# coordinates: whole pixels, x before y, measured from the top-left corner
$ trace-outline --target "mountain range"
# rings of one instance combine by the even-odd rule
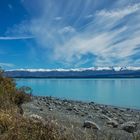
[[[5,71],[5,76],[15,78],[140,78],[140,67],[93,67],[89,68],[85,68],[67,69],[19,69],[9,70]]]

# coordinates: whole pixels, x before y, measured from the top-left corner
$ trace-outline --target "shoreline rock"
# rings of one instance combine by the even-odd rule
[[[100,128],[95,122],[89,121],[86,120],[84,123],[83,127],[86,128],[90,128],[98,130],[100,130]]]
[[[131,134],[135,132],[136,136],[138,134],[138,130],[140,130],[140,111],[132,109],[116,107],[104,105],[97,104],[93,102],[89,103],[87,103],[80,101],[75,101],[50,97],[41,97],[33,96],[31,102],[22,105],[23,111],[26,116],[30,116],[31,114],[35,114],[43,118],[43,119],[50,118],[57,120],[57,123],[61,126],[72,132],[70,133],[75,133],[82,132],[85,136],[88,135],[90,136],[94,134],[94,135],[98,136],[100,140],[102,136],[107,137],[108,135],[112,135],[116,139],[122,139],[133,140],[133,136]],[[83,128],[87,128],[86,130]],[[84,140],[84,136],[83,139]]]
[[[133,122],[135,121],[130,121],[128,122],[127,122],[121,125],[121,128],[126,131],[130,133],[132,133],[136,131],[137,123]]]

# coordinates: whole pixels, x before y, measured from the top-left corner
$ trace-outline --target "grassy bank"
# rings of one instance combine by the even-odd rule
[[[28,118],[23,117],[23,112],[21,106],[22,104],[31,100],[31,89],[26,87],[16,88],[16,85],[14,80],[10,78],[7,78],[3,76],[3,70],[0,70],[0,140],[62,140],[66,139],[64,135],[63,137],[58,130],[59,130],[56,125],[46,120],[46,121],[45,125],[41,120],[38,119]]]

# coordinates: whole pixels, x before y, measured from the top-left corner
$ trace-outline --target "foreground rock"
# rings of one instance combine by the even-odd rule
[[[68,133],[76,138],[74,139],[77,140],[109,140],[107,139],[115,140],[113,139],[122,140],[135,140],[134,137],[138,137],[140,140],[140,111],[131,109],[112,107],[113,106],[100,105],[93,102],[89,103],[80,102],[80,101],[63,100],[55,98],[49,97],[33,97],[32,102],[27,103],[22,106],[24,112],[24,116],[30,117],[42,120],[45,120],[49,118],[49,120],[55,120],[55,121],[62,130],[67,132],[63,133]]]
[[[108,125],[114,127],[112,128],[117,128],[119,124],[118,123],[117,121],[111,120],[107,122]]]
[[[134,121],[131,121],[127,122],[121,125],[122,129],[130,133],[132,133],[136,131],[137,123],[133,122]]]
[[[83,127],[88,128],[97,129],[95,130],[100,130],[100,128],[95,122],[89,121],[85,121]]]

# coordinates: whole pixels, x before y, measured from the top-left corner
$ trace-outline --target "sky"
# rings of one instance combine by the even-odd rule
[[[75,68],[101,66],[140,66],[140,0],[0,0],[0,66],[5,69],[34,68]]]

